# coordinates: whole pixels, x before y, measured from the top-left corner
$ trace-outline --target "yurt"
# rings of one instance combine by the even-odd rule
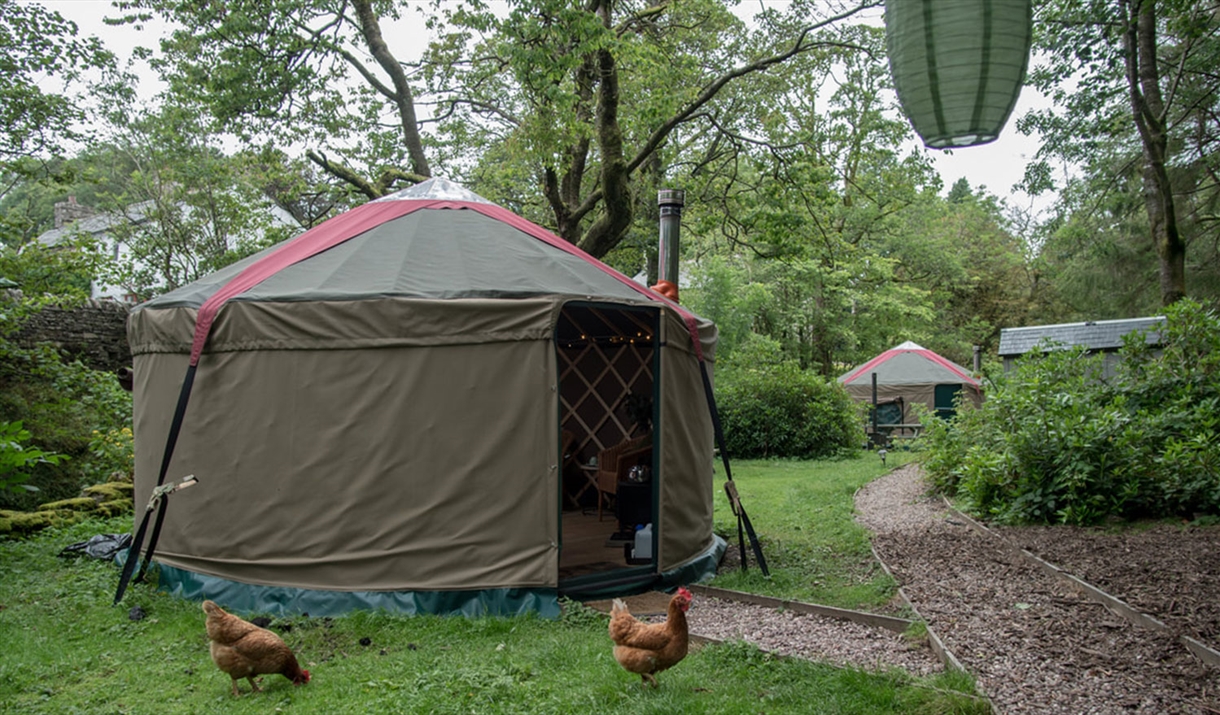
[[[942,416],[953,415],[959,393],[966,404],[979,405],[983,399],[980,382],[965,368],[914,342],[907,341],[878,355],[860,366],[840,376],[838,380],[857,401],[872,403],[874,396],[874,374],[876,383],[876,399],[879,404],[884,403],[898,407],[898,422],[907,423],[915,422],[910,408],[914,404],[920,404]]]
[[[713,534],[713,425],[707,392],[716,333],[713,325],[615,271],[545,230],[445,179],[434,179],[346,212],[284,243],[133,308],[127,327],[133,357],[136,504],[191,477],[192,487],[165,494],[147,540],[160,587],[192,599],[209,598],[240,611],[332,615],[357,609],[503,615],[532,611],[555,616],[560,595],[624,593],[697,581],[713,572],[725,542]]]

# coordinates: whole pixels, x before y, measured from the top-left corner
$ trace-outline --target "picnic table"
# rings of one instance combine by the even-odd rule
[[[913,439],[917,438],[921,435],[923,427],[922,423],[892,423],[888,424],[877,424],[875,427],[877,437],[883,438],[887,441],[893,439]],[[870,430],[874,427],[869,424]]]

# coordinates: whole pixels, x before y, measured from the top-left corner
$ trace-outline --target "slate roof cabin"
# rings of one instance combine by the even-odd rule
[[[1150,345],[1160,345],[1159,327],[1165,322],[1164,316],[1150,317],[1009,328],[1002,328],[998,351],[1006,372],[1014,368],[1016,360],[1036,347],[1045,340],[1054,341],[1060,349],[1066,349],[1081,345],[1086,346],[1090,353],[1104,353],[1104,376],[1111,375],[1119,358],[1117,352],[1123,343],[1123,336],[1133,332],[1146,331],[1146,342]]]

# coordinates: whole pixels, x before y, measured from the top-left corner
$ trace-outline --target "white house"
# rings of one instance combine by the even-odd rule
[[[140,224],[147,222],[146,216],[154,209],[154,201],[147,201],[128,206],[124,214],[103,213],[77,202],[75,196],[69,196],[67,200],[54,204],[54,227],[38,236],[35,241],[47,247],[57,246],[74,236],[88,236],[107,248],[111,260],[120,265],[134,261],[129,247],[119,239],[112,237],[112,231],[115,226],[131,223]],[[110,286],[95,280],[91,287],[91,298],[129,302],[138,302],[139,298],[121,286]],[[300,230],[300,226],[289,213],[278,206],[272,205],[268,208],[273,226]]]

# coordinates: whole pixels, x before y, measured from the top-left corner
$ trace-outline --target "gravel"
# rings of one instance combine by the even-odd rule
[[[1079,715],[1126,713],[1220,715],[1220,670],[1195,659],[1177,639],[1185,633],[1220,651],[1220,527],[1190,528],[1162,525],[1138,532],[1058,527],[1006,527],[983,534],[939,499],[929,495],[918,464],[901,467],[856,493],[857,520],[873,532],[874,551],[899,582],[902,594],[989,697],[997,714],[1056,713]],[[918,676],[939,672],[943,666],[926,645],[915,644],[889,630],[841,620],[701,596],[688,613],[692,635],[719,640],[744,640],[770,652],[869,670],[903,669]],[[1169,625],[1168,631],[1137,627],[1034,564],[1014,547],[1021,547]]]
[[[944,669],[928,647],[905,639],[902,635],[886,629],[868,626],[849,621],[770,608],[714,598],[698,597],[688,613],[688,621],[692,635],[719,640],[742,640],[753,644],[766,651],[849,667],[878,671],[899,668],[918,675],[930,675]]]

